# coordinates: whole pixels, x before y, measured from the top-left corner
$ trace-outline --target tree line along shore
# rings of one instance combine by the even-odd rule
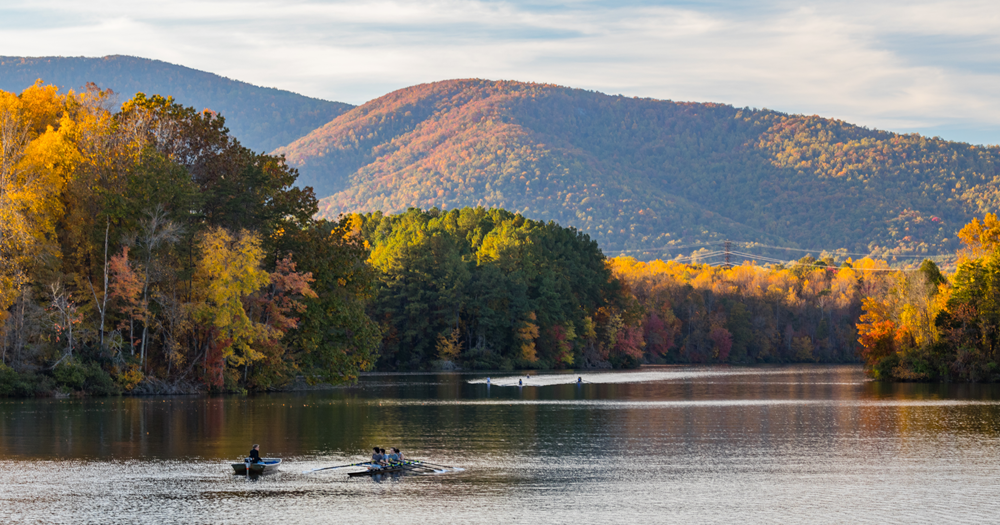
[[[245,392],[281,389],[296,382],[344,384],[371,370],[634,367],[644,363],[713,363],[864,362],[874,377],[886,380],[992,381],[1000,379],[994,349],[1000,314],[994,295],[1000,225],[992,214],[963,228],[957,272],[946,276],[929,260],[913,271],[891,269],[884,261],[805,258],[792,265],[726,267],[605,257],[593,239],[577,230],[500,209],[409,210],[399,214],[350,214],[333,221],[316,219],[318,205],[312,189],[295,187],[297,175],[280,157],[252,152],[229,134],[221,115],[180,106],[171,99],[139,94],[119,107],[99,88],[63,94],[40,82],[19,94],[0,94],[0,395]]]

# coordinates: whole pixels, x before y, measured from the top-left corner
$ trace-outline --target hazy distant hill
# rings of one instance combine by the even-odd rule
[[[549,85],[473,80],[454,80],[405,88],[359,106],[281,150],[302,173],[301,182],[315,186],[327,216],[347,211],[397,211],[412,207],[502,206],[532,217],[576,226],[594,237],[609,254],[625,250],[644,258],[692,250],[666,247],[719,238],[796,246],[904,253],[949,252],[957,246],[954,232],[973,216],[999,209],[1000,150],[863,128],[840,121],[728,106],[618,97]]]
[[[48,57],[32,58],[0,56],[0,90],[19,92],[40,78],[63,89],[79,89],[89,81],[121,94],[121,102],[140,91],[149,94],[171,95],[180,103],[200,109],[209,108],[222,114],[234,135],[246,146],[257,151],[270,151],[279,146],[286,145],[353,107],[347,104],[316,99],[277,89],[260,87],[201,71],[160,61],[126,56],[109,56],[101,58],[66,57]]]

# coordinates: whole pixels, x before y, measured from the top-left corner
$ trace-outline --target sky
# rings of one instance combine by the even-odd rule
[[[551,83],[613,94],[683,101],[716,102],[834,118],[870,127],[983,144],[1000,144],[1000,2],[971,0],[927,1],[704,1],[489,1],[477,0],[369,1],[177,0],[172,2],[47,0],[0,0],[0,56],[100,56],[120,54],[163,60],[263,86],[285,89],[313,97],[359,104],[409,85],[453,78],[487,78]]]

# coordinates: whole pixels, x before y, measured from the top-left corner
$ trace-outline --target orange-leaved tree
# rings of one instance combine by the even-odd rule
[[[290,254],[277,260],[275,271],[270,273],[270,284],[257,293],[244,298],[244,305],[252,321],[268,328],[265,338],[257,341],[255,348],[263,355],[251,363],[246,363],[245,372],[253,368],[252,376],[247,382],[248,386],[259,388],[267,388],[288,379],[290,369],[286,346],[283,341],[285,334],[298,327],[300,316],[308,309],[303,300],[319,298],[310,285],[315,281],[311,272],[297,272],[297,265]],[[261,366],[253,366],[254,362]]]
[[[900,327],[892,318],[891,306],[887,301],[872,297],[867,297],[862,300],[863,313],[860,317],[857,327],[859,337],[858,342],[862,345],[861,356],[869,367],[874,367],[884,359],[896,353],[900,343],[905,340],[909,331],[904,327]]]

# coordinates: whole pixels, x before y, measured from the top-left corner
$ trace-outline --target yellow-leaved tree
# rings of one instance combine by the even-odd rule
[[[55,243],[55,227],[62,213],[60,195],[79,161],[79,153],[72,140],[74,124],[68,112],[67,103],[74,95],[59,95],[55,86],[44,86],[37,83],[18,95],[0,91],[0,316],[4,315],[19,293],[20,287],[26,282],[31,265],[48,251],[53,253],[58,249]]]
[[[271,277],[261,266],[264,255],[261,238],[258,234],[244,230],[234,234],[222,228],[211,228],[200,237],[199,245],[201,256],[196,268],[195,281],[201,301],[195,307],[195,320],[211,329],[211,343],[204,359],[211,384],[222,387],[225,364],[236,367],[248,365],[263,358],[264,354],[254,349],[254,343],[268,339],[273,336],[268,326],[252,320],[247,312],[244,300],[271,283]]]
[[[539,328],[537,324],[537,317],[534,311],[528,313],[527,319],[521,321],[521,326],[517,332],[517,338],[520,340],[521,358],[525,361],[533,363],[538,360],[535,344],[535,340],[539,337]]]

